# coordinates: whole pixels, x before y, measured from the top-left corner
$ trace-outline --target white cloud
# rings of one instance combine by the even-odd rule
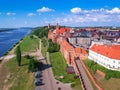
[[[6,15],[11,16],[12,14],[12,16],[17,14],[15,13],[7,12]]]
[[[73,14],[107,14],[105,15],[110,14],[120,14],[120,8],[116,7],[110,10],[104,9],[105,8],[96,9],[86,10],[82,10],[82,9],[78,7],[76,8],[77,7],[73,8],[70,10]]]
[[[47,7],[42,7],[42,8],[37,10],[37,12],[51,12],[55,10],[53,9],[51,9]]]
[[[120,9],[116,7],[111,10],[107,10],[108,13],[115,14],[120,14]]]
[[[106,26],[111,25],[119,25],[120,21],[120,8],[114,7],[116,8],[108,9],[110,10],[102,8],[98,9],[84,10],[83,10],[80,8],[73,8],[69,11],[71,11],[71,14],[68,15],[64,15],[63,17],[59,17],[54,21],[57,22],[63,25],[69,25],[67,24],[71,25],[88,26],[98,25],[96,26],[103,25],[108,25]]]
[[[28,13],[28,16],[35,16],[37,14],[32,13]]]
[[[72,8],[70,11],[74,14],[80,14],[82,10],[80,9],[82,8],[74,7],[76,8]]]

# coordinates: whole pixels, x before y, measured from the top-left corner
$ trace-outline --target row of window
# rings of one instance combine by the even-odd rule
[[[97,56],[97,59],[100,58],[107,61],[108,62],[109,62],[109,58],[103,57],[103,56],[91,51],[90,51],[89,55],[95,57]],[[116,62],[114,59],[113,63],[116,63],[120,64],[120,61],[118,61]]]

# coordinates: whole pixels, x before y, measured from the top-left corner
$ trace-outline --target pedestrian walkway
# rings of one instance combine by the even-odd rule
[[[41,53],[41,41],[40,39],[39,45],[39,49],[37,53],[37,57],[39,61],[40,59],[41,63],[42,61],[44,66],[43,65],[42,75],[42,79],[41,77],[43,85],[39,86],[37,86],[36,85],[35,90],[73,90],[70,86],[63,83],[59,81],[58,81],[55,79],[53,74],[51,64],[50,66],[49,52],[46,53],[46,57],[47,61],[42,59],[43,58],[44,58]]]
[[[77,68],[78,68],[80,80],[81,80],[84,90],[93,90],[93,88],[87,75],[84,69],[80,60],[78,59],[76,60],[75,60]]]

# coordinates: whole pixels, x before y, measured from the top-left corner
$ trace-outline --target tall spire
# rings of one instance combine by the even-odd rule
[[[48,24],[48,28],[50,28],[50,24]]]
[[[57,22],[56,27],[57,31],[59,28],[59,24]]]

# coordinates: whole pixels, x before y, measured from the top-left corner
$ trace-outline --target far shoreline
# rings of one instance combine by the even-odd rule
[[[10,49],[3,54],[0,58],[0,62],[2,62],[2,60],[3,60],[5,56],[10,55],[12,55],[10,52],[16,48],[23,40],[26,36],[29,36],[27,35],[26,35],[18,41],[10,47]]]
[[[11,52],[22,42],[25,37],[30,35],[33,29],[31,29],[31,31],[27,34],[25,35],[21,38],[14,44],[1,56],[0,57],[0,63],[1,63],[5,56],[9,55],[13,55],[14,53]]]

